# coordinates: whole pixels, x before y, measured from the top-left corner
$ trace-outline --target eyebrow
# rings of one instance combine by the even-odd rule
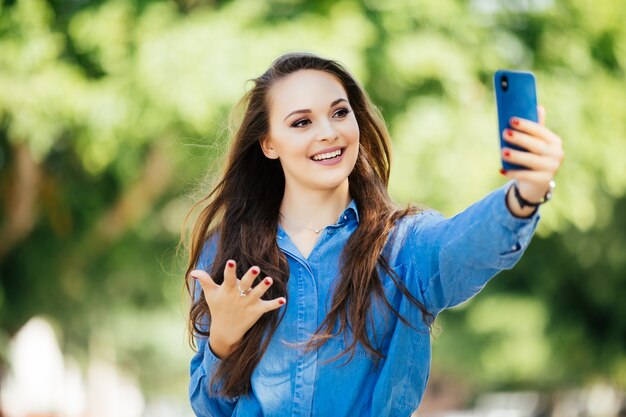
[[[307,114],[313,112],[309,109],[299,109],[301,110],[297,110],[293,111],[287,115],[284,119],[285,120],[291,116],[295,114],[300,114],[298,113]],[[330,108],[341,102],[344,102],[348,103],[347,99],[342,98],[340,98],[335,100],[330,104]]]

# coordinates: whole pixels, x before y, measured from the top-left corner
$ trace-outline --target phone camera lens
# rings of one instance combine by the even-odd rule
[[[501,86],[504,91],[506,91],[508,88],[508,77],[506,76],[502,76],[501,81]]]

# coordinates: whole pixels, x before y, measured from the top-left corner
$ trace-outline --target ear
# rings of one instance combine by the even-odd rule
[[[265,156],[269,159],[278,159],[278,155],[271,144],[271,143],[268,137],[264,137],[264,138],[260,140],[260,145],[263,152]]]

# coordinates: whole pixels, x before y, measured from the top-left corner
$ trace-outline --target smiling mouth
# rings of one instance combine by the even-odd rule
[[[315,161],[322,161],[336,158],[342,155],[344,150],[343,148],[331,152],[315,155],[310,158]]]

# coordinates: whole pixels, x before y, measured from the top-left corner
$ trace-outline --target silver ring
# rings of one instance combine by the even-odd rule
[[[239,291],[240,298],[245,296],[249,293],[251,292],[252,288],[249,288],[246,290],[245,291],[240,288],[239,284],[237,284],[237,288]]]

